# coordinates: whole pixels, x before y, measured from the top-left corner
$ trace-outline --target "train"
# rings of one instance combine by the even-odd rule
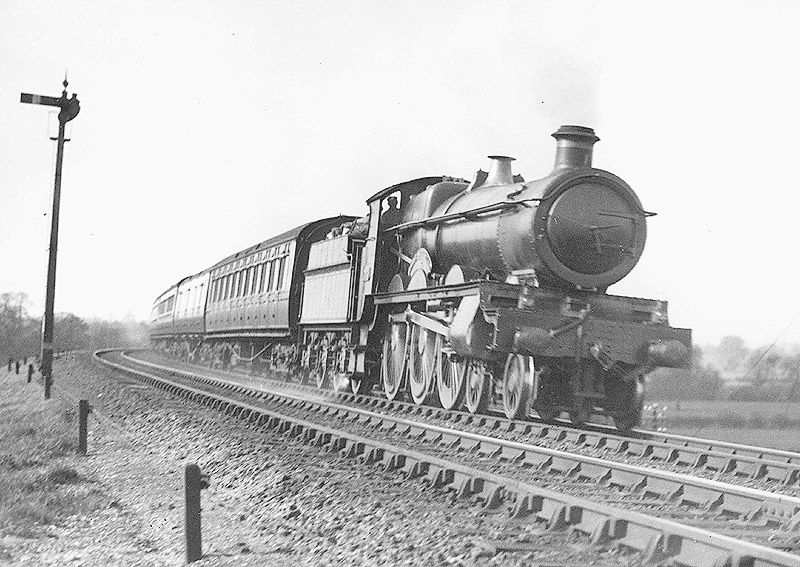
[[[202,365],[276,377],[359,394],[371,393],[471,413],[501,412],[511,420],[536,416],[549,423],[565,415],[580,427],[596,416],[608,416],[619,431],[627,432],[641,421],[646,375],[657,367],[686,368],[691,362],[691,330],[669,326],[666,301],[608,294],[608,288],[628,275],[644,253],[648,213],[631,187],[622,178],[592,165],[594,144],[599,140],[592,127],[565,125],[552,134],[556,141],[554,170],[539,180],[527,181],[512,171],[512,157],[489,155],[490,167],[468,179],[444,176],[423,177],[388,186],[366,199],[366,216],[341,215],[315,220],[241,250],[171,285],[154,300],[150,321],[150,338],[153,349],[166,355]]]

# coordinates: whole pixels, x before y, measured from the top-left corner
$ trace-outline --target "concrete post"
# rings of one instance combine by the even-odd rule
[[[190,464],[185,466],[185,531],[187,564],[202,559],[201,518],[201,504],[200,491],[209,487],[207,475],[202,474],[197,464]]]
[[[79,428],[78,449],[78,453],[84,455],[87,453],[87,443],[88,421],[88,415],[91,411],[91,407],[87,400],[79,400]]]

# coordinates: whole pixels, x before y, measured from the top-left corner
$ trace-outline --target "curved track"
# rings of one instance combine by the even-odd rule
[[[546,423],[539,420],[509,420],[500,415],[475,415],[465,411],[445,411],[439,408],[388,400],[382,396],[355,395],[322,390],[283,380],[247,376],[240,373],[214,370],[212,374],[258,390],[264,389],[266,384],[273,390],[297,392],[301,396],[332,397],[349,404],[372,408],[381,412],[399,412],[433,424],[466,428],[470,431],[502,436],[511,440],[523,439],[533,444],[613,460],[639,463],[708,478],[720,478],[730,483],[760,488],[793,496],[800,496],[800,454],[768,448],[763,448],[642,430],[635,430],[627,436],[610,427],[596,426],[579,429],[565,423]],[[142,364],[155,363],[157,367],[162,364],[191,373],[210,374],[205,368],[153,356],[150,352],[137,353],[135,360]]]
[[[798,530],[800,522],[800,498],[656,468],[652,465],[687,460],[674,445],[667,453],[651,448],[667,442],[623,438],[598,432],[572,431],[537,424],[476,416],[451,415],[448,426],[432,423],[440,419],[433,410],[362,397],[312,394],[301,390],[266,393],[263,381],[227,376],[140,362],[136,373],[148,382],[182,396],[297,435],[366,462],[378,462],[412,476],[425,476],[431,484],[479,499],[488,508],[506,507],[514,517],[546,522],[550,529],[565,528],[590,535],[593,540],[641,553],[648,560],[669,559],[680,565],[726,564],[800,565]],[[530,440],[542,441],[557,430],[557,441],[592,447],[623,458],[612,460],[543,446]],[[99,360],[127,372],[134,363],[119,356],[115,363],[98,354]],[[718,468],[716,473],[742,478],[747,467]],[[790,493],[797,480],[797,471],[781,479]],[[620,461],[649,459],[649,466]],[[763,470],[769,460],[762,460],[756,469]],[[753,479],[763,478],[764,474],[750,474]],[[652,449],[639,451],[640,443]]]

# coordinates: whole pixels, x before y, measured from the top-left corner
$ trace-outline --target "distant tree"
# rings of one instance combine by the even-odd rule
[[[142,322],[138,322],[129,317],[122,321],[109,321],[94,319],[89,321],[90,331],[90,345],[95,349],[110,347],[135,346],[146,346],[148,341],[147,323]]]
[[[780,354],[774,351],[769,351],[766,347],[762,347],[755,350],[751,353],[746,362],[746,370],[742,377],[742,381],[748,383],[756,388],[761,386],[773,378],[780,361]]]
[[[796,352],[783,358],[782,363],[785,378],[787,382],[788,390],[786,396],[787,401],[800,401],[800,353]]]
[[[90,338],[89,325],[80,318],[70,313],[62,313],[55,316],[54,331],[54,348],[56,351],[77,350],[82,350],[90,347]]]
[[[36,356],[40,355],[41,343],[42,318],[29,318],[24,320],[19,337],[19,341],[22,356]]]
[[[750,354],[743,339],[738,336],[727,336],[722,338],[716,350],[718,360],[723,371],[728,372],[736,371],[746,360]]]
[[[32,320],[27,312],[31,304],[25,292],[9,292],[0,294],[0,350],[6,356],[17,358],[32,355],[38,351],[39,345],[37,320]]]
[[[693,349],[692,363],[689,369],[658,368],[647,377],[646,389],[648,397],[652,399],[669,400],[709,400],[716,399],[723,386],[723,381],[718,370],[711,366],[703,363],[703,353],[699,346]]]
[[[56,314],[54,328],[54,347],[57,351],[94,349],[117,346],[146,346],[148,341],[148,328],[146,323],[137,321],[128,315],[123,321],[110,321],[95,319],[86,321],[71,313]],[[16,359],[40,354],[42,319],[29,316],[30,301],[25,293],[20,292],[0,293],[0,360],[5,361],[7,356]]]
[[[773,344],[768,347],[763,347],[752,351],[742,370],[741,381],[731,390],[730,399],[754,401],[782,401],[800,398],[800,352],[795,348],[788,353]]]

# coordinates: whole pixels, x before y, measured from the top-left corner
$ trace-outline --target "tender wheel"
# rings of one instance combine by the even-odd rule
[[[510,419],[523,419],[527,417],[531,394],[535,391],[534,384],[535,372],[534,361],[532,357],[518,354],[510,354],[507,359],[504,371],[503,388],[503,406],[506,417]]]
[[[641,380],[637,380],[634,388],[630,389],[628,401],[626,410],[613,416],[615,426],[621,433],[628,433],[632,429],[640,425],[642,416],[644,401],[644,385]]]
[[[381,367],[381,375],[384,391],[388,399],[395,400],[401,390],[407,363],[406,357],[407,349],[407,325],[403,322],[390,325],[384,340]]]
[[[486,363],[478,360],[470,360],[467,366],[465,381],[466,383],[465,401],[468,411],[473,414],[485,412],[489,404],[491,375],[489,371],[486,367]]]
[[[417,325],[412,325],[410,348],[408,360],[409,367],[408,374],[409,391],[414,402],[418,405],[423,404],[430,395],[435,384],[435,370],[437,347],[437,334]]]
[[[467,366],[467,361],[457,355],[440,352],[438,362],[436,366],[437,374],[436,378],[438,394],[440,402],[443,408],[449,410],[459,408],[463,402],[465,390],[464,385]]]

